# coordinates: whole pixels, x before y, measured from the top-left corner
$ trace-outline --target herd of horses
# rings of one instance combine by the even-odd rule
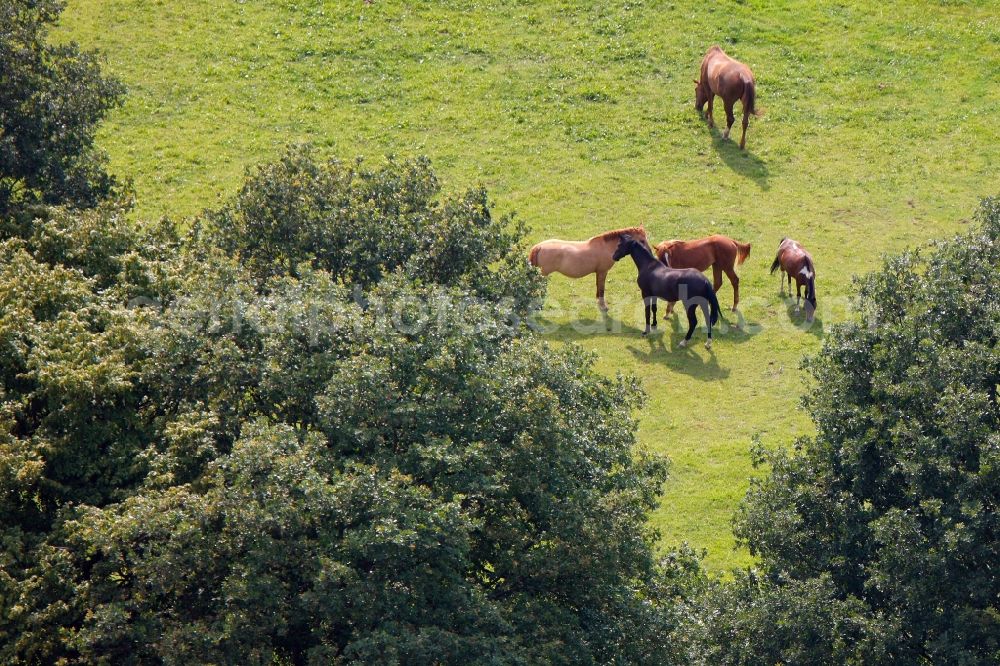
[[[577,279],[595,273],[597,277],[597,304],[602,313],[608,310],[604,294],[607,274],[616,262],[628,255],[634,260],[638,273],[637,281],[645,308],[645,335],[657,327],[657,299],[667,301],[667,314],[671,313],[675,303],[681,302],[688,319],[689,328],[685,337],[679,344],[682,348],[690,340],[697,325],[697,309],[702,309],[708,330],[707,348],[711,348],[712,328],[718,321],[720,307],[716,293],[723,285],[722,274],[728,276],[734,292],[733,311],[737,311],[739,300],[739,278],[735,270],[750,254],[751,246],[719,234],[691,241],[669,240],[652,247],[644,225],[605,232],[583,241],[547,240],[533,246],[529,253],[529,264],[540,269],[543,277],[555,272]],[[800,310],[804,288],[807,320],[812,321],[817,307],[815,284],[816,272],[812,257],[801,244],[789,238],[782,238],[770,269],[772,274],[780,269],[782,296],[787,278],[789,297],[793,278],[796,283],[796,313]],[[713,268],[714,282],[710,282],[703,271]]]
[[[667,301],[667,314],[671,313],[676,302],[682,302],[690,327],[679,346],[686,346],[697,325],[697,309],[702,309],[708,330],[707,348],[711,348],[713,327],[718,321],[720,308],[716,293],[723,285],[723,273],[733,286],[733,312],[737,311],[739,300],[739,279],[736,270],[750,254],[751,246],[722,235],[715,235],[691,241],[670,240],[651,247],[644,226],[638,226],[604,232],[584,241],[548,240],[531,247],[528,261],[546,276],[554,271],[575,279],[596,273],[597,301],[599,309],[606,313],[605,288],[606,276],[615,263],[627,255],[631,256],[638,271],[637,281],[645,307],[645,335],[657,327],[657,299]],[[699,80],[695,80],[695,108],[702,113],[707,103],[706,116],[709,126],[713,127],[713,102],[716,95],[722,99],[727,118],[726,140],[735,121],[734,106],[737,100],[741,101],[743,110],[740,150],[745,149],[746,133],[750,115],[755,115],[755,81],[750,68],[725,54],[719,46],[712,46],[702,60]],[[799,310],[804,287],[807,319],[811,321],[816,310],[815,269],[811,255],[797,242],[783,237],[770,269],[771,273],[781,269],[781,292],[783,296],[786,276],[790,295],[792,278],[797,282],[795,312]],[[709,282],[704,273],[710,266],[713,270],[713,282]]]

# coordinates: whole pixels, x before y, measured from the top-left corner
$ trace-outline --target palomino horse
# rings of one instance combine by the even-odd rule
[[[719,318],[719,304],[712,285],[700,271],[693,269],[671,269],[656,259],[645,240],[641,242],[627,234],[622,234],[613,256],[616,261],[630,254],[638,270],[638,281],[645,307],[645,329],[643,335],[650,333],[650,316],[652,311],[652,328],[656,328],[656,298],[663,298],[671,305],[678,300],[682,301],[688,318],[689,328],[685,337],[679,344],[682,348],[690,339],[697,324],[696,311],[701,306],[708,328],[708,338],[706,348],[711,349],[712,327]]]
[[[815,286],[815,269],[811,255],[797,242],[787,237],[782,239],[775,258],[769,271],[773,273],[780,268],[785,275],[781,275],[781,294],[784,295],[785,278],[787,275],[789,295],[791,295],[791,282],[793,275],[796,281],[796,289],[797,295],[795,311],[798,313],[802,287],[806,285],[807,320],[812,321],[817,305]]]
[[[734,288],[734,301],[732,309],[735,313],[739,300],[739,278],[734,269],[743,263],[750,253],[751,246],[722,235],[713,235],[708,237],[691,241],[671,240],[662,242],[656,246],[656,254],[663,263],[672,268],[692,268],[702,271],[713,268],[714,288],[717,293],[723,284],[722,273],[726,274]]]
[[[695,107],[700,113],[707,102],[707,116],[709,127],[713,127],[713,102],[715,94],[722,98],[727,118],[727,128],[723,136],[728,139],[735,119],[733,109],[736,101],[740,99],[743,108],[741,150],[745,148],[746,133],[750,114],[756,115],[755,102],[755,80],[750,68],[729,56],[717,44],[708,50],[701,63],[700,80],[696,80],[696,94]]]
[[[648,243],[645,229],[641,226],[610,231],[594,236],[585,241],[569,241],[552,239],[541,242],[532,247],[529,253],[529,264],[539,267],[544,277],[555,271],[571,278],[579,278],[596,272],[596,295],[598,306],[602,312],[608,311],[604,296],[607,272],[616,264],[613,255],[619,239],[624,234],[628,234],[644,243]]]

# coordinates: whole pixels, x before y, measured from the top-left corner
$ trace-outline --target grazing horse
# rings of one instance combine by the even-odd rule
[[[689,323],[689,328],[685,337],[679,344],[682,348],[690,339],[697,325],[696,310],[701,306],[708,328],[707,350],[711,348],[712,336],[712,326],[717,322],[719,315],[719,304],[714,290],[706,277],[696,269],[671,269],[656,259],[645,241],[641,242],[623,233],[613,256],[615,262],[630,254],[638,270],[638,283],[645,305],[645,329],[643,335],[650,333],[650,316],[652,311],[652,327],[656,328],[656,298],[664,298],[670,305],[679,300],[683,302]]]
[[[695,80],[695,107],[700,113],[707,102],[707,116],[709,127],[713,127],[713,102],[715,94],[722,98],[727,118],[727,128],[723,137],[728,139],[735,120],[733,109],[736,101],[740,99],[743,108],[741,150],[745,148],[746,133],[750,114],[758,115],[755,106],[755,79],[750,69],[744,64],[728,56],[719,46],[715,45],[708,50],[701,63],[700,80]]]
[[[806,285],[807,320],[812,321],[817,305],[815,286],[815,269],[811,255],[797,242],[787,237],[782,239],[775,258],[770,269],[771,275],[780,268],[785,275],[781,275],[781,294],[784,295],[784,282],[787,275],[789,295],[791,295],[791,282],[793,275],[796,281],[796,289],[797,295],[795,311],[798,313],[802,287]]]
[[[670,268],[692,268],[702,271],[713,268],[713,285],[716,292],[723,286],[722,273],[726,274],[734,289],[734,300],[732,310],[736,312],[739,301],[739,278],[734,269],[743,263],[750,253],[751,246],[722,235],[713,235],[708,237],[691,241],[671,240],[660,243],[655,248],[657,257]],[[668,314],[672,311],[668,306]]]
[[[544,277],[555,271],[571,278],[579,278],[596,272],[596,295],[598,306],[603,313],[608,310],[604,299],[606,275],[616,262],[612,257],[620,237],[624,234],[628,234],[644,243],[648,243],[645,229],[641,226],[609,231],[592,237],[585,241],[570,241],[551,239],[538,243],[529,250],[529,264],[540,269]]]

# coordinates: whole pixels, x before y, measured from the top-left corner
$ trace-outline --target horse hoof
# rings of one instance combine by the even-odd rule
[[[645,336],[647,336],[649,332],[648,330],[644,331],[643,331],[642,335]]]
[[[707,350],[711,350],[712,346],[712,341],[710,340],[708,340],[705,345],[705,347]]]
[[[686,347],[687,341],[685,340],[681,340],[678,346],[681,347]]]

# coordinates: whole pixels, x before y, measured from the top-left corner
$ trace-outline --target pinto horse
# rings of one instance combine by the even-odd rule
[[[807,320],[812,322],[817,306],[815,287],[815,269],[811,255],[797,242],[787,237],[782,239],[775,258],[770,269],[771,275],[780,268],[785,275],[781,275],[781,293],[784,297],[785,278],[787,275],[789,295],[791,295],[791,282],[793,275],[796,281],[796,289],[797,295],[795,312],[799,312],[802,286],[806,286]]]
[[[552,239],[541,242],[531,248],[529,254],[529,263],[541,270],[543,277],[555,271],[571,278],[579,278],[596,272],[596,296],[599,309],[604,313],[608,309],[605,300],[605,284],[608,271],[616,264],[612,257],[620,237],[626,234],[639,240],[643,243],[648,243],[645,229],[640,226],[609,231],[592,237],[585,241],[569,241]]]
[[[707,116],[709,128],[714,126],[713,113],[713,100],[716,95],[722,98],[727,118],[727,127],[723,137],[728,139],[735,120],[733,109],[736,101],[740,99],[743,108],[741,150],[745,148],[746,133],[750,114],[757,115],[755,107],[755,79],[750,69],[744,64],[728,56],[719,46],[715,45],[708,50],[701,63],[700,80],[695,80],[695,107],[700,113],[707,102]]]
[[[722,235],[713,235],[708,237],[691,241],[671,240],[660,243],[655,248],[657,257],[670,268],[692,268],[703,271],[713,267],[713,285],[716,292],[720,289],[723,283],[722,274],[725,273],[734,289],[734,300],[732,310],[736,312],[739,301],[739,278],[734,269],[743,263],[750,253],[751,246]],[[668,314],[673,310],[668,306]]]
[[[696,269],[671,269],[656,259],[645,241],[640,242],[627,234],[622,234],[613,256],[615,262],[630,254],[638,270],[637,281],[644,301],[646,326],[643,335],[650,333],[650,316],[652,312],[652,328],[656,328],[656,298],[664,298],[670,305],[679,300],[683,302],[689,323],[689,328],[685,337],[679,344],[682,348],[689,341],[697,324],[696,310],[701,307],[708,326],[708,339],[705,347],[710,350],[712,341],[712,326],[717,322],[719,315],[719,304],[714,290],[706,277]]]

